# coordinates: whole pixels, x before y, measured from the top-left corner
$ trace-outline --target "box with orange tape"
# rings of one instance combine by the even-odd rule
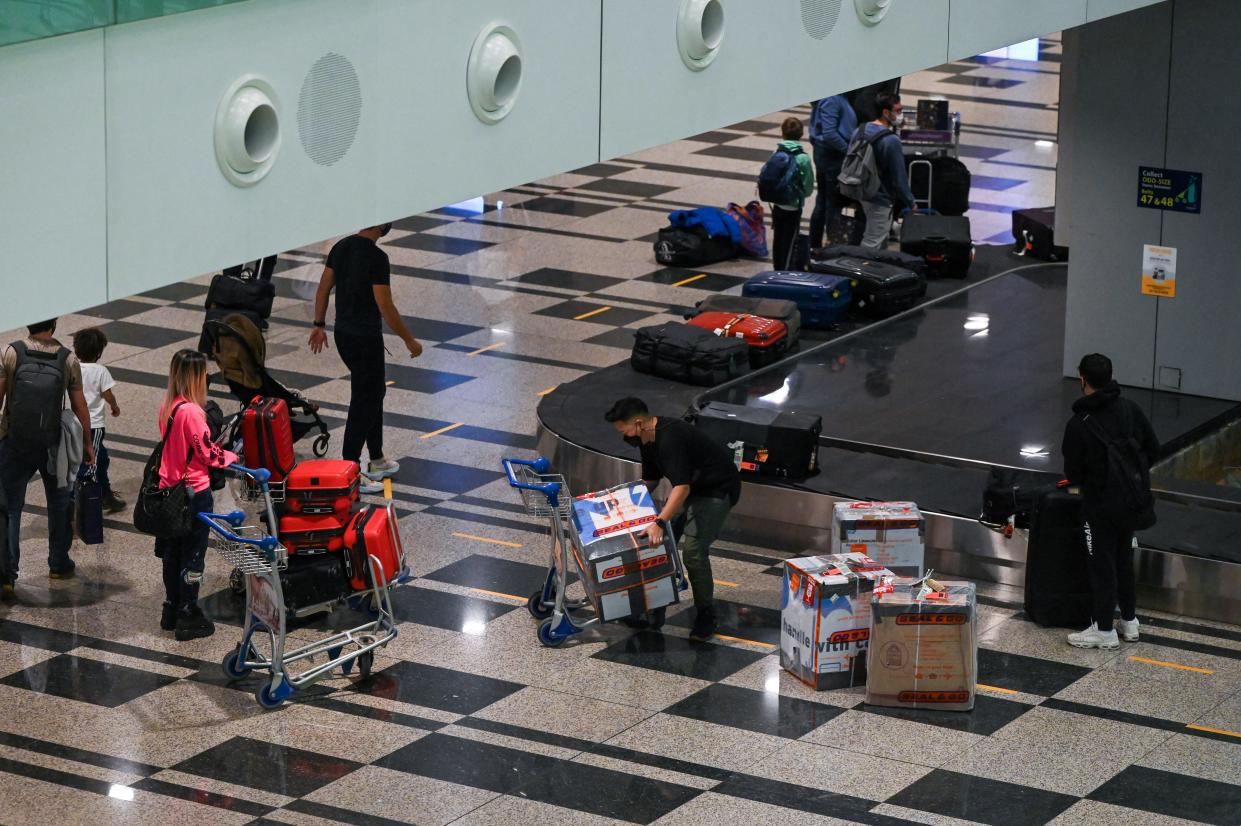
[[[869,639],[871,594],[892,573],[862,554],[852,553],[801,558],[786,561],[781,601],[781,665],[801,681],[818,690],[859,686],[866,682],[866,651]]]
[[[836,553],[863,553],[898,575],[917,577],[923,575],[925,521],[916,504],[911,502],[837,502],[834,509],[832,543]]]
[[[976,596],[974,583],[897,578],[890,591],[874,593],[872,597],[866,704],[878,706],[968,711],[973,709],[977,674]]]

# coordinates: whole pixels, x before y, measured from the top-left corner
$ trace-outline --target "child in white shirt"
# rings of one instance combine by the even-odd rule
[[[92,327],[83,329],[73,335],[74,350],[81,364],[84,393],[90,417],[91,435],[96,451],[96,478],[101,487],[104,510],[109,513],[120,512],[127,504],[115,494],[111,487],[108,475],[109,457],[104,438],[106,434],[105,403],[109,406],[113,417],[119,416],[120,409],[112,390],[115,383],[108,369],[98,362],[108,342],[106,335],[101,329]],[[88,472],[84,465],[82,473]]]

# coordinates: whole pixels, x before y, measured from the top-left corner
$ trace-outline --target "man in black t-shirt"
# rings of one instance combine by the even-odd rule
[[[642,399],[627,397],[616,402],[605,416],[627,443],[639,448],[642,460],[642,478],[652,495],[661,478],[667,478],[673,490],[646,535],[652,546],[661,543],[669,522],[679,542],[679,548],[693,592],[696,614],[689,638],[694,641],[706,641],[714,632],[716,624],[713,607],[714,580],[708,552],[740,494],[740,480],[732,455],[724,446],[712,441],[688,423],[679,419],[661,419],[651,415]],[[662,608],[655,617],[655,625],[662,625]]]
[[[350,374],[351,394],[341,454],[345,460],[359,461],[364,442],[369,455],[362,492],[377,493],[382,491],[382,479],[398,472],[399,464],[386,458],[383,452],[383,404],[386,393],[385,354],[382,321],[404,342],[411,358],[418,358],[423,348],[407,329],[393,302],[390,284],[390,268],[388,256],[377,244],[378,239],[387,234],[393,226],[389,223],[368,228],[337,242],[329,253],[316,295],[314,326],[309,341],[312,352],[318,354],[327,346],[326,317],[330,293],[336,291],[336,321],[333,339]]]

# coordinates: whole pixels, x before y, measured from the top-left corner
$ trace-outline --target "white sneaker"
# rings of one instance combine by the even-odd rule
[[[369,495],[378,495],[384,493],[384,485],[382,480],[372,480],[368,475],[363,475],[360,480],[359,493]]]
[[[379,480],[396,475],[399,472],[400,466],[398,462],[381,458],[379,461],[372,460],[369,462],[365,474],[372,480]]]
[[[1100,631],[1094,622],[1090,627],[1080,632],[1072,633],[1067,636],[1068,643],[1075,647],[1088,649],[1095,648],[1106,650],[1114,650],[1119,649],[1119,639],[1115,630],[1111,629],[1106,632]]]
[[[1127,642],[1139,642],[1139,622],[1136,618],[1129,621],[1122,619],[1117,620],[1116,625],[1116,629],[1122,638]]]

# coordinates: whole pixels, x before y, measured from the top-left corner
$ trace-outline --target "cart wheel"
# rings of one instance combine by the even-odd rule
[[[543,645],[549,647],[559,647],[568,637],[556,635],[552,627],[554,619],[550,617],[542,622],[538,628],[538,638]]]
[[[535,618],[541,620],[551,617],[552,609],[542,604],[542,590],[537,590],[529,598],[527,602],[527,607],[530,614]]]
[[[270,682],[265,680],[256,692],[256,699],[260,706],[266,709],[273,709],[277,708],[283,704],[283,699],[279,698],[272,693]]]
[[[234,681],[242,679],[250,672],[250,668],[242,664],[241,647],[239,643],[233,651],[229,652],[224,658],[222,664],[223,671],[227,679]]]
[[[357,658],[357,664],[359,676],[364,680],[369,678],[372,670],[374,657],[373,652],[369,651],[359,655]]]
[[[316,457],[321,458],[326,455],[328,449],[330,438],[329,434],[324,433],[317,437],[312,444],[312,452]]]
[[[229,577],[229,588],[232,593],[237,596],[244,596],[246,593],[246,587],[245,576],[239,568],[233,568]]]

